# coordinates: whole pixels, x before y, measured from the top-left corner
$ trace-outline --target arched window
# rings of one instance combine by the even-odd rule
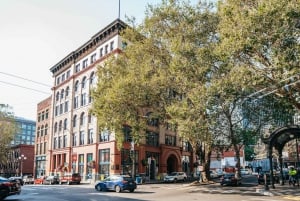
[[[68,86],[65,91],[65,96],[68,97],[69,93],[69,86]]]
[[[64,97],[64,89],[61,90],[60,98],[63,99]]]
[[[46,124],[45,127],[45,133],[43,134],[47,135],[48,131],[48,124]]]
[[[86,86],[86,78],[85,76],[82,80],[81,85],[82,85],[82,89],[84,89]]]
[[[77,115],[74,115],[73,118],[73,127],[76,127]]]
[[[57,126],[58,128],[57,123],[58,122],[55,122],[54,127],[54,132],[57,132]]]
[[[79,85],[79,81],[78,80],[75,82],[74,91],[77,92],[78,92]]]
[[[62,120],[60,120],[59,123],[59,131],[63,130],[62,129]]]
[[[83,111],[80,116],[80,124],[81,126],[84,125],[84,118],[85,120],[84,115],[85,115]]]
[[[63,129],[66,130],[67,128],[67,119],[64,119],[64,125]]]
[[[58,91],[56,94],[56,101],[60,100],[59,99],[59,97],[60,95]]]
[[[90,76],[90,85],[93,85],[95,81],[95,73],[93,71]]]

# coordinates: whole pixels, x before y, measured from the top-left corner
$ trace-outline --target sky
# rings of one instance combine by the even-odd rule
[[[119,10],[119,0],[0,0],[0,57],[1,61],[0,68],[0,104],[7,104],[12,107],[12,110],[15,116],[36,121],[37,104],[47,98],[51,95],[51,87],[54,81],[50,68],[57,63],[67,55],[89,40],[96,33],[113,21],[118,18]],[[138,24],[144,18],[147,4],[158,4],[161,0],[120,0],[120,19],[126,22],[125,16],[136,17]]]

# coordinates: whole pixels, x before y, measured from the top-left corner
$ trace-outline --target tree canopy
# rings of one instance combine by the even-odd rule
[[[9,106],[8,105],[0,104],[0,163],[4,164],[6,162],[7,152],[10,147],[10,144],[16,132],[16,126],[15,121],[13,116],[10,112]]]
[[[134,24],[122,33],[122,39],[127,45],[120,55],[111,58],[103,65],[98,67],[98,84],[93,94],[94,102],[93,111],[98,118],[100,129],[107,129],[115,134],[120,148],[124,139],[124,125],[129,126],[133,139],[137,145],[144,136],[149,118],[157,118],[162,126],[169,121],[177,126],[177,131],[180,136],[191,143],[195,149],[199,142],[206,144],[209,149],[221,139],[230,146],[233,145],[238,156],[240,145],[252,143],[244,141],[250,139],[249,135],[256,135],[258,130],[262,125],[272,123],[279,126],[282,122],[289,123],[288,119],[293,115],[293,107],[300,108],[298,101],[299,95],[299,76],[300,2],[296,0],[228,0],[218,1],[217,8],[212,4],[200,2],[193,5],[189,1],[171,0],[162,0],[161,4],[155,5],[148,5],[144,21],[139,26]],[[287,117],[279,116],[279,112],[288,112]],[[151,111],[151,117],[144,116]]]

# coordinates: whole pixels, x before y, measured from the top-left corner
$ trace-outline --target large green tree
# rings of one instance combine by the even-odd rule
[[[226,0],[224,1],[219,1],[218,13],[220,17],[219,29],[218,30],[221,41],[219,48],[220,55],[225,56],[221,59],[227,60],[231,63],[233,68],[238,67],[239,74],[237,76],[245,78],[251,76],[251,80],[244,88],[248,87],[254,89],[255,93],[251,94],[255,97],[259,97],[263,95],[272,94],[285,99],[300,110],[300,105],[298,100],[300,87],[299,83],[300,63],[300,2],[297,0],[252,0],[248,1],[238,0]]]
[[[209,148],[212,143],[211,134],[208,129],[205,106],[206,101],[204,93],[211,68],[215,63],[211,48],[215,43],[215,38],[218,19],[215,13],[211,12],[211,5],[201,3],[196,5],[191,5],[188,1],[170,0],[163,0],[161,4],[147,6],[146,17],[142,24],[128,29],[122,35],[123,40],[128,44],[123,53],[113,58],[103,66],[98,68],[98,85],[93,94],[94,100],[93,110],[98,118],[100,128],[112,130],[115,134],[120,148],[124,139],[123,130],[124,125],[130,126],[134,142],[139,143],[147,127],[147,118],[144,119],[145,111],[151,111],[153,115],[149,118],[157,118],[162,126],[167,122],[178,125],[178,133],[184,140],[188,141],[195,147],[199,141],[206,143]]]
[[[7,151],[9,150],[11,141],[12,141],[17,129],[15,122],[14,117],[10,111],[11,111],[10,107],[9,106],[4,104],[0,104],[0,162],[1,164],[5,164],[7,160]]]

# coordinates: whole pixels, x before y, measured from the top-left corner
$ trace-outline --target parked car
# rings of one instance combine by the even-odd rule
[[[185,181],[187,178],[187,176],[185,172],[173,172],[169,174],[164,177],[164,182],[175,182],[173,183],[180,181]]]
[[[49,184],[50,185],[55,184],[59,184],[59,180],[58,176],[47,176],[43,179],[42,184]]]
[[[26,175],[24,176],[23,177],[23,183],[26,184],[34,184],[34,179],[32,175]]]
[[[60,177],[59,179],[59,183],[61,184],[63,183],[72,184],[76,183],[74,184],[80,184],[81,180],[81,176],[80,173],[74,173],[70,174],[66,174]]]
[[[43,183],[45,176],[41,176],[35,179],[34,180],[34,184],[43,184]]]
[[[257,176],[258,182],[258,184],[265,184],[265,175],[266,173],[267,184],[270,184],[270,173],[268,172],[260,172],[260,174],[259,172]],[[274,183],[279,183],[280,179],[279,175],[278,175],[275,171],[273,175]]]
[[[243,176],[251,174],[250,173],[249,169],[240,169],[241,175]]]
[[[22,177],[10,177],[7,179],[12,180],[19,181],[19,182],[22,186],[24,183]]]
[[[0,200],[2,200],[7,197],[13,195],[20,194],[21,192],[21,185],[19,181],[20,180],[15,179],[11,180],[0,176]]]
[[[214,170],[210,170],[210,177],[211,179],[218,178],[219,177],[218,173]]]
[[[95,189],[98,191],[105,191],[112,190],[116,192],[121,192],[125,190],[127,190],[130,192],[134,192],[134,191],[137,187],[137,185],[134,179],[128,175],[112,175],[110,176],[109,176],[105,179],[102,181],[97,182],[95,185]]]
[[[241,185],[241,178],[237,177],[235,173],[226,173],[221,177],[220,181],[220,185],[222,186],[225,185],[229,185],[236,186]]]

